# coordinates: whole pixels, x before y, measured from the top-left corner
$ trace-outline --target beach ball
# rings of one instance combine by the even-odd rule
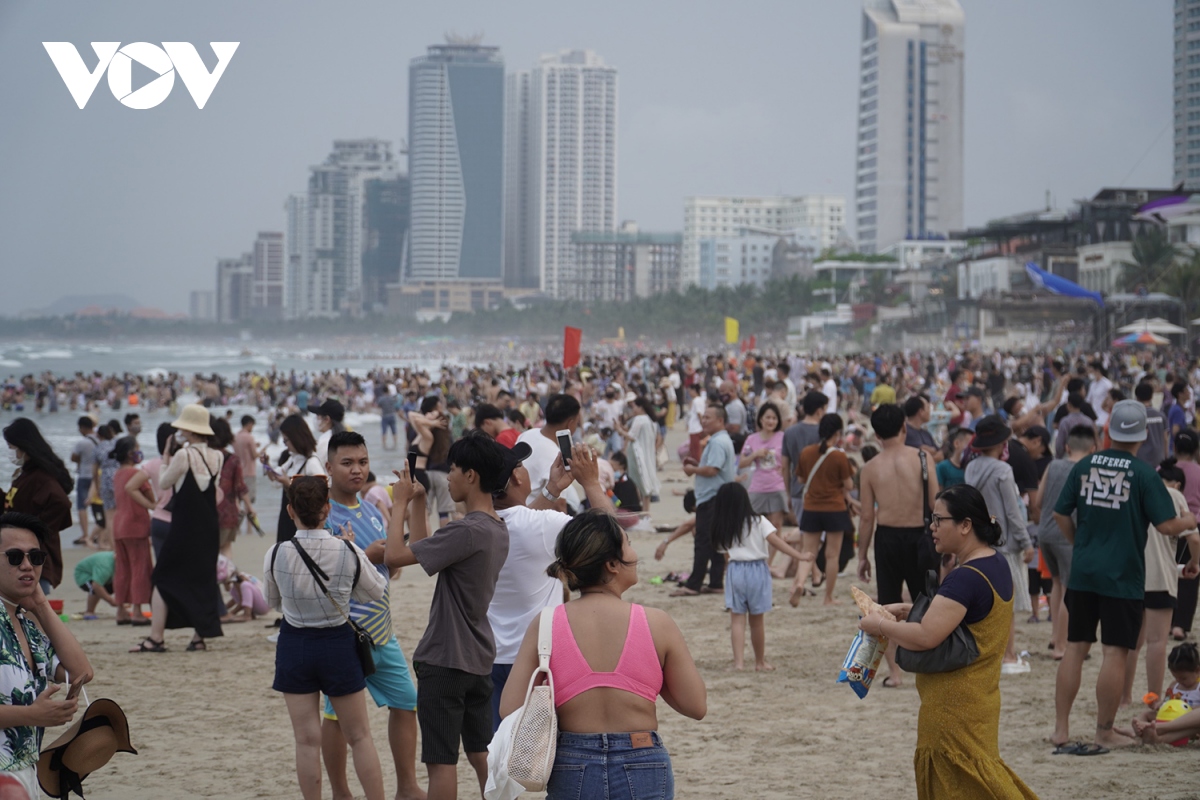
[[[1174,720],[1186,714],[1191,711],[1191,707],[1185,702],[1179,699],[1171,699],[1162,704],[1158,710],[1156,720],[1165,722]],[[1189,739],[1186,736],[1172,743],[1173,745],[1179,747],[1186,745]]]

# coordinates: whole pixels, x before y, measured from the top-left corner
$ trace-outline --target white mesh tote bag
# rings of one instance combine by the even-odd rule
[[[554,608],[546,608],[540,613],[538,651],[539,664],[531,677],[523,706],[503,720],[489,747],[489,775],[485,793],[486,800],[513,800],[522,790],[543,791],[548,783],[555,759],[558,727],[554,696],[553,678],[549,665],[551,651]],[[546,682],[538,686],[539,677],[544,673]]]

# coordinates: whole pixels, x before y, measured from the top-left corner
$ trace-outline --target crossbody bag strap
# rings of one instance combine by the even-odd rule
[[[821,466],[829,455],[835,451],[840,452],[840,448],[831,448],[821,455],[810,471],[802,492],[800,509],[803,510],[803,504],[813,479]]]
[[[297,550],[317,585],[325,596],[348,623],[352,622],[348,614],[332,596],[322,578],[328,581],[329,577],[298,542],[294,538],[290,540]]]

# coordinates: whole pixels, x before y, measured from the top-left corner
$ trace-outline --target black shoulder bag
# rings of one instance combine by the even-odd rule
[[[923,528],[918,541],[917,556],[919,568],[928,569],[940,569],[942,558],[936,550],[931,531],[932,511],[928,498],[929,478],[927,455],[924,450],[918,450],[922,481],[921,490],[923,510]],[[939,581],[935,580],[935,587]]]
[[[349,616],[347,612],[332,598],[325,584],[329,577],[296,540],[292,539],[288,541],[294,545],[317,585],[333,605],[342,615],[353,630],[357,655],[361,664],[364,677],[374,674],[376,670],[372,650],[373,644],[369,633]],[[361,572],[361,563],[350,541],[345,541],[347,547],[351,549],[356,565],[352,588],[357,585]],[[279,545],[272,557],[272,565],[277,554]]]
[[[940,673],[953,671],[968,666],[978,658],[979,650],[974,637],[964,620],[954,629],[944,641],[930,650],[914,651],[898,646],[896,652],[896,662],[904,671],[916,673]],[[926,590],[914,602],[907,618],[908,622],[920,622],[927,611],[938,588],[938,573],[930,569],[926,575]]]

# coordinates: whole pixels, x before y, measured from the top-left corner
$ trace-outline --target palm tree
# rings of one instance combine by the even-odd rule
[[[1186,260],[1181,260],[1161,275],[1154,287],[1166,293],[1179,299],[1184,303],[1186,314],[1189,318],[1200,309],[1200,253],[1194,253]]]
[[[1152,227],[1140,234],[1134,239],[1132,249],[1133,261],[1124,263],[1123,285],[1126,291],[1135,291],[1140,287],[1148,288],[1158,281],[1177,256],[1176,247],[1169,241],[1165,229],[1160,227]]]

